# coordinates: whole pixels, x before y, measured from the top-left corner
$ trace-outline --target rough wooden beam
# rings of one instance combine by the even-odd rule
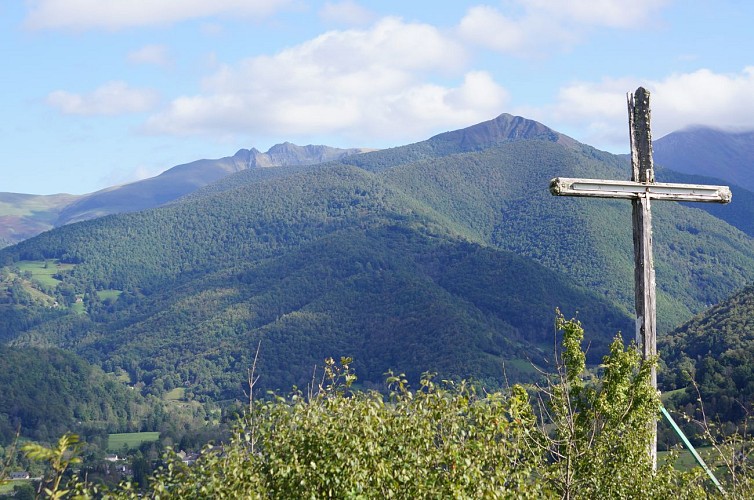
[[[608,198],[635,199],[641,196],[647,196],[653,200],[726,203],[731,201],[732,195],[728,186],[698,185],[694,184],[658,183],[647,184],[633,181],[619,181],[596,179],[584,179],[559,177],[551,180],[550,185],[550,190],[553,195]]]
[[[650,92],[640,86],[634,94],[628,94],[628,108],[631,152],[632,174],[631,180],[644,183],[654,183],[653,151],[650,125],[651,113],[649,104]]]
[[[635,286],[636,334],[637,342],[642,350],[644,360],[656,357],[656,293],[652,246],[652,226],[649,196],[644,195],[632,200],[633,237],[635,264]],[[632,180],[647,185],[654,183],[654,175],[650,123],[649,92],[640,87],[634,95],[628,94],[628,106],[631,140]],[[648,453],[655,469],[657,461],[657,423],[654,419],[649,425],[651,434]],[[656,391],[657,387],[656,369],[654,366],[651,371],[651,385]]]

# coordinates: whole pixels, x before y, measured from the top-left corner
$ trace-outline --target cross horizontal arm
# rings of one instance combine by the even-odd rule
[[[732,194],[728,186],[719,186],[688,184],[662,183],[643,183],[631,181],[620,181],[593,179],[558,178],[551,179],[550,186],[550,193],[557,196],[572,196],[610,198],[635,199],[642,195],[655,200],[703,202],[729,203],[732,198]]]

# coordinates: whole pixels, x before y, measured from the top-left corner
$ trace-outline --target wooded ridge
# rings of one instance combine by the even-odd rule
[[[128,384],[155,398],[181,387],[186,398],[204,402],[242,399],[247,370],[261,341],[260,389],[284,389],[310,381],[313,368],[328,356],[353,355],[360,383],[369,388],[381,383],[386,369],[402,369],[413,381],[428,369],[448,378],[472,378],[491,387],[535,379],[552,351],[554,307],[579,317],[590,333],[589,361],[598,362],[617,330],[633,334],[632,258],[629,205],[609,200],[552,200],[546,187],[553,176],[624,178],[628,175],[626,160],[579,143],[534,122],[503,114],[495,120],[415,144],[350,156],[321,165],[247,169],[226,177],[162,208],[104,217],[61,227],[0,251],[3,274],[1,339],[14,347],[52,346],[67,349],[107,372],[127,374]],[[663,334],[754,281],[754,249],[745,216],[729,217],[736,227],[700,209],[657,203],[655,210],[655,241],[660,329]],[[31,269],[32,264],[62,267],[43,282]],[[730,209],[748,211],[752,205],[734,200]],[[676,389],[679,377],[667,376],[667,389]],[[678,359],[663,355],[670,371]]]

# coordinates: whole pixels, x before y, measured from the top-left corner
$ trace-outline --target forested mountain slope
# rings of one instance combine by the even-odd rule
[[[554,177],[626,178],[625,164],[620,158],[583,146],[579,150],[544,141],[515,141],[474,153],[421,161],[384,172],[386,179],[448,218],[469,238],[528,257],[553,270],[564,273],[577,283],[590,288],[621,305],[629,312],[633,310],[633,259],[630,203],[622,201],[552,197],[547,190],[548,181]],[[698,209],[670,202],[653,204],[654,222],[655,262],[657,270],[659,320],[661,328],[667,331],[709,305],[724,299],[731,291],[744,286],[753,278],[752,238]]]
[[[15,339],[14,344],[52,344],[75,350],[113,370],[116,366],[128,370],[134,381],[166,389],[188,384],[196,393],[225,398],[238,394],[254,348],[262,340],[261,372],[268,388],[306,382],[313,367],[327,355],[354,355],[366,381],[379,382],[388,367],[406,371],[415,377],[423,370],[436,370],[448,376],[467,376],[502,381],[504,361],[517,360],[505,370],[514,378],[525,378],[532,369],[527,360],[541,361],[552,339],[551,317],[558,304],[573,314],[580,310],[588,324],[605,328],[611,335],[594,340],[596,354],[615,331],[631,327],[628,317],[616,307],[570,284],[569,280],[514,255],[460,240],[451,223],[368,173],[354,167],[334,166],[258,182],[149,212],[110,217],[69,226],[17,245],[21,259],[58,259],[78,263],[65,280],[81,288],[126,290],[110,307],[92,305],[88,316],[71,315],[33,327]]]
[[[594,361],[614,332],[631,328],[631,321],[621,311],[542,267],[519,257],[467,243],[451,243],[395,224],[368,229],[340,231],[280,256],[253,265],[184,280],[170,289],[122,303],[110,313],[78,322],[60,338],[43,327],[16,341],[21,344],[40,335],[106,365],[126,367],[135,381],[143,381],[156,390],[187,386],[199,396],[223,399],[238,397],[257,345],[261,342],[260,388],[282,388],[310,383],[312,371],[327,356],[352,355],[361,381],[378,385],[389,368],[406,372],[414,381],[422,371],[436,371],[447,377],[473,377],[493,386],[501,384],[504,374],[514,380],[530,380],[534,374],[529,361],[540,363],[549,353],[553,337],[551,314],[558,305],[571,314],[580,313],[594,330],[611,334],[592,336]]]
[[[255,350],[261,340],[263,387],[284,389],[310,380],[313,367],[326,356],[351,355],[364,384],[378,383],[389,367],[415,376],[428,369],[449,377],[474,377],[493,384],[505,380],[523,380],[535,375],[529,361],[540,362],[551,350],[554,307],[579,316],[593,336],[590,357],[595,362],[618,329],[632,337],[633,278],[630,203],[617,201],[553,198],[547,188],[554,176],[627,178],[626,160],[583,145],[534,122],[503,114],[495,120],[412,145],[352,156],[319,166],[244,170],[162,208],[71,224],[0,251],[0,265],[16,267],[28,261],[68,263],[56,276],[57,288],[39,292],[81,299],[78,313],[42,315],[29,292],[28,318],[17,317],[5,337],[15,345],[54,345],[73,350],[110,371],[121,369],[155,395],[180,386],[198,398],[239,398]],[[750,236],[703,211],[673,203],[654,204],[659,320],[666,331],[754,280],[754,247]],[[18,279],[15,287],[33,286],[33,278]]]
[[[123,185],[109,188],[83,196],[63,209],[56,222],[56,226],[117,213],[132,212],[160,206],[234,173],[249,169],[257,169],[284,166],[312,165],[340,158],[347,155],[361,153],[361,149],[341,149],[324,146],[299,146],[289,143],[275,145],[264,154],[255,149],[241,149],[232,156],[219,159],[205,159],[174,167],[157,176]]]
[[[677,406],[695,406],[700,396],[709,417],[714,420],[740,421],[748,416],[754,401],[754,286],[749,286],[694,318],[669,335],[660,345],[663,355],[675,361],[678,369],[665,375],[665,382],[668,387],[686,388],[686,393],[676,398]]]
[[[28,347],[9,347],[0,343],[0,444],[12,443],[19,428],[23,436],[45,441],[55,439],[66,432],[90,433],[98,431],[102,434],[132,430],[139,430],[149,410],[144,398],[111,376],[106,376],[98,367],[93,367],[74,354],[57,349],[43,349]]]
[[[722,220],[739,229],[748,235],[754,237],[754,192],[723,179],[690,174],[685,174],[659,167],[656,177],[663,182],[673,182],[695,184],[720,185],[729,185],[733,198],[731,203],[727,204],[707,203],[685,203],[686,206],[703,210],[715,217]]]

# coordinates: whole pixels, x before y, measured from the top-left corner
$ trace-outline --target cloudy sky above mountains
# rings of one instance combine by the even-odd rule
[[[178,0],[11,0],[0,4],[0,40],[4,70],[0,85],[0,108],[5,116],[0,127],[0,191],[45,194],[64,192],[79,194],[150,176],[180,163],[230,155],[240,148],[266,149],[276,143],[323,144],[340,147],[391,147],[421,140],[441,132],[469,126],[506,112],[535,119],[580,141],[614,152],[628,151],[625,94],[642,84],[652,92],[654,137],[694,124],[734,129],[754,129],[754,2],[743,0],[578,0],[428,1]]]

